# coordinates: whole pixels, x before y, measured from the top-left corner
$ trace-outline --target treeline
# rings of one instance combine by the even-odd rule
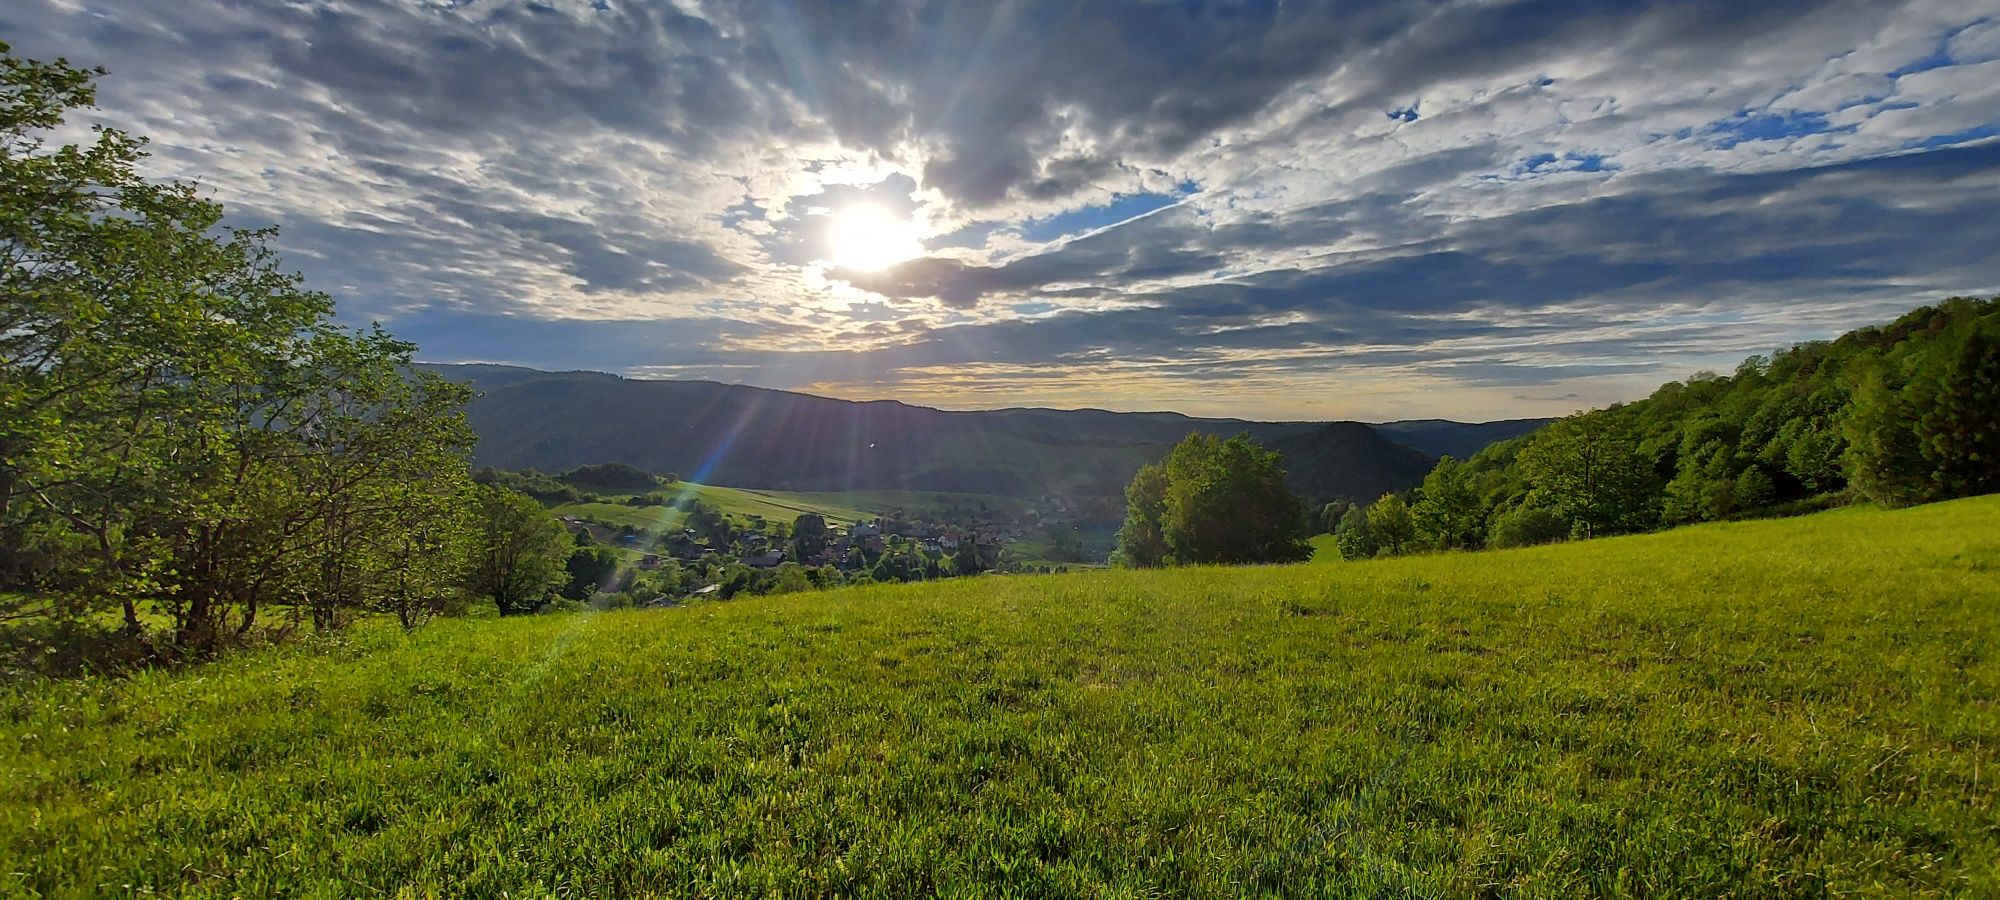
[[[627,505],[665,505],[672,497],[654,490],[678,483],[678,477],[672,474],[656,475],[636,467],[619,463],[580,466],[555,475],[546,474],[533,469],[505,470],[483,467],[473,473],[475,483],[492,485],[530,496],[546,504],[611,501],[621,502]]]
[[[1858,501],[1904,505],[2000,491],[2000,299],[1955,298],[1913,311],[1888,326],[1860,329],[1829,342],[1811,342],[1746,360],[1729,377],[1706,373],[1664,385],[1644,400],[1567,417],[1527,436],[1488,447],[1464,462],[1443,458],[1408,500],[1392,494],[1364,508],[1331,503],[1320,511],[1320,523],[1349,558],[1416,550],[1514,546],[1733,518],[1792,514]]]
[[[411,367],[412,346],[378,329],[353,330],[334,323],[332,301],[283,269],[269,246],[272,232],[223,228],[223,210],[185,183],[150,183],[137,174],[144,141],[104,127],[85,145],[52,145],[70,112],[92,104],[95,71],[16,58],[0,43],[0,635],[11,649],[30,648],[37,668],[58,657],[75,668],[205,656],[229,644],[289,633],[303,625],[331,630],[360,615],[391,613],[408,627],[484,595],[523,604],[544,585],[507,555],[520,547],[568,540],[568,534],[531,499],[471,481],[468,460],[474,437],[461,412],[470,390]]]

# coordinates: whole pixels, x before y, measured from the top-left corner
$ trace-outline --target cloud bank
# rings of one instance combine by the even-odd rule
[[[0,11],[0,36],[26,55],[106,65],[101,120],[154,138],[154,174],[198,180],[244,224],[280,224],[282,250],[355,321],[381,320],[437,361],[475,360],[719,380],[947,405],[1085,405],[1290,418],[1550,415],[1640,395],[1658,382],[1795,340],[1830,335],[1948,295],[2000,288],[2000,2],[1260,2],[1079,4],[1072,2],[665,3],[630,0],[181,0],[21,0]],[[913,220],[929,252],[877,271],[851,271],[827,254],[840,212],[862,203]]]

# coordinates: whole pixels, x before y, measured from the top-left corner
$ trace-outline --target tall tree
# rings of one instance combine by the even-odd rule
[[[1460,462],[1448,455],[1440,459],[1418,490],[1418,499],[1411,511],[1418,540],[1438,549],[1462,549],[1476,547],[1483,536],[1487,517],[1485,508],[1472,482],[1471,472]]]
[[[1848,481],[1859,494],[1876,502],[1893,505],[1921,502],[1930,498],[1934,487],[1922,442],[1913,426],[1919,415],[1918,399],[1907,388],[1898,364],[1888,361],[1871,361],[1860,368],[1848,412],[1843,423],[1847,447],[1843,460]]]
[[[1391,493],[1384,495],[1367,508],[1367,521],[1370,534],[1380,553],[1399,555],[1411,549],[1416,537],[1415,521],[1409,506],[1399,495]]]
[[[478,495],[483,525],[482,551],[472,575],[471,590],[492,600],[502,615],[530,612],[542,605],[567,578],[567,563],[574,541],[561,523],[531,498],[496,486],[479,486]]]
[[[1535,500],[1569,521],[1578,536],[1589,537],[1646,527],[1652,522],[1651,502],[1655,494],[1650,465],[1639,455],[1631,428],[1612,411],[1600,411],[1563,418],[1539,431],[1518,458]]]
[[[144,639],[144,610],[167,617],[173,652],[205,654],[258,623],[260,610],[282,603],[328,627],[361,607],[405,606],[412,619],[448,600],[463,551],[465,460],[472,438],[459,409],[469,395],[464,388],[408,371],[413,348],[377,330],[351,332],[332,323],[332,301],[283,270],[268,246],[270,231],[224,230],[221,209],[184,184],[148,182],[137,174],[144,141],[101,127],[87,145],[50,146],[70,111],[90,105],[95,71],[18,59],[0,44],[0,615],[33,612],[93,622],[101,608],[115,610],[134,639]]]
[[[1932,402],[1923,410],[1919,428],[1923,454],[1930,461],[1936,494],[1948,497],[1966,496],[2000,491],[2000,322],[1985,319],[1964,326],[1952,344],[1939,349],[1942,362],[1936,365],[1935,385],[1929,393]]]
[[[1164,514],[1168,481],[1166,466],[1162,463],[1152,463],[1141,467],[1126,489],[1127,513],[1116,539],[1115,561],[1126,566],[1147,568],[1170,564],[1170,551],[1162,530],[1161,520]]]
[[[1128,514],[1120,533],[1117,557],[1121,564],[1135,566],[1298,561],[1310,557],[1303,503],[1286,488],[1278,457],[1243,434],[1226,440],[1210,434],[1191,434],[1179,443],[1162,463],[1144,466],[1127,488]]]
[[[1366,508],[1353,504],[1347,509],[1335,530],[1336,545],[1343,559],[1354,560],[1374,557],[1380,549],[1371,530]]]

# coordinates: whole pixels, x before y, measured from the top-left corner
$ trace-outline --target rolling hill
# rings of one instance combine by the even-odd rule
[[[0,890],[27,896],[170,893],[183,896],[1036,895],[1734,896],[2000,894],[2000,707],[2000,496],[1894,511],[1860,509],[1509,551],[1325,564],[976,578],[747,599],[666,610],[445,621],[410,634],[393,627],[237,655],[179,672],[29,685],[0,694]]]
[[[1393,440],[1363,440],[1360,423],[1277,423],[1191,417],[1179,414],[1016,408],[980,411],[946,411],[888,401],[859,402],[714,382],[639,380],[592,372],[549,373],[503,365],[431,366],[482,391],[467,413],[480,438],[476,461],[481,465],[558,471],[589,463],[620,462],[711,484],[784,491],[912,490],[1011,495],[1116,495],[1135,471],[1190,432],[1247,433],[1270,445],[1285,441],[1288,469],[1314,499],[1371,499],[1385,490],[1412,487],[1423,474]],[[1397,423],[1417,446],[1450,446],[1523,432],[1534,423],[1429,423]]]

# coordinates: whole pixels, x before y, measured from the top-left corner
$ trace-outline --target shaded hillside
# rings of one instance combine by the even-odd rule
[[[1172,413],[1123,414],[1097,410],[1012,409],[972,412],[945,411],[888,401],[858,402],[714,382],[636,380],[596,372],[545,373],[499,366],[434,366],[449,378],[470,382],[483,393],[467,410],[480,439],[476,462],[484,466],[560,471],[584,464],[616,462],[711,483],[756,488],[817,491],[899,489],[1014,494],[1116,494],[1137,468],[1192,431],[1249,432],[1264,441],[1318,427],[1310,423],[1266,423],[1189,417]]]
[[[1415,486],[1429,466],[1432,447],[1467,456],[1493,439],[1515,436],[1540,424],[1532,420],[1476,424],[1431,420],[1374,426],[1357,423],[1276,423],[1191,417],[1177,413],[1015,408],[979,411],[946,411],[889,401],[858,402],[716,382],[641,380],[594,372],[549,373],[505,365],[430,366],[483,392],[467,412],[480,437],[476,462],[483,466],[556,472],[587,464],[622,463],[713,484],[793,491],[916,490],[1016,495],[1116,496],[1141,465],[1160,458],[1188,433],[1249,434],[1284,454],[1295,488],[1311,499],[1342,497],[1366,499]]]
[[[1480,423],[1466,423],[1440,419],[1410,420],[1378,424],[1373,427],[1397,442],[1413,447],[1433,457],[1450,456],[1462,460],[1495,443],[1524,435],[1549,423],[1554,419],[1539,418],[1504,420]]]
[[[1269,447],[1283,456],[1289,488],[1311,503],[1340,499],[1368,502],[1385,493],[1410,489],[1420,484],[1435,460],[1421,451],[1392,440],[1369,425],[1353,422],[1334,422],[1307,433],[1288,435],[1269,442]]]

